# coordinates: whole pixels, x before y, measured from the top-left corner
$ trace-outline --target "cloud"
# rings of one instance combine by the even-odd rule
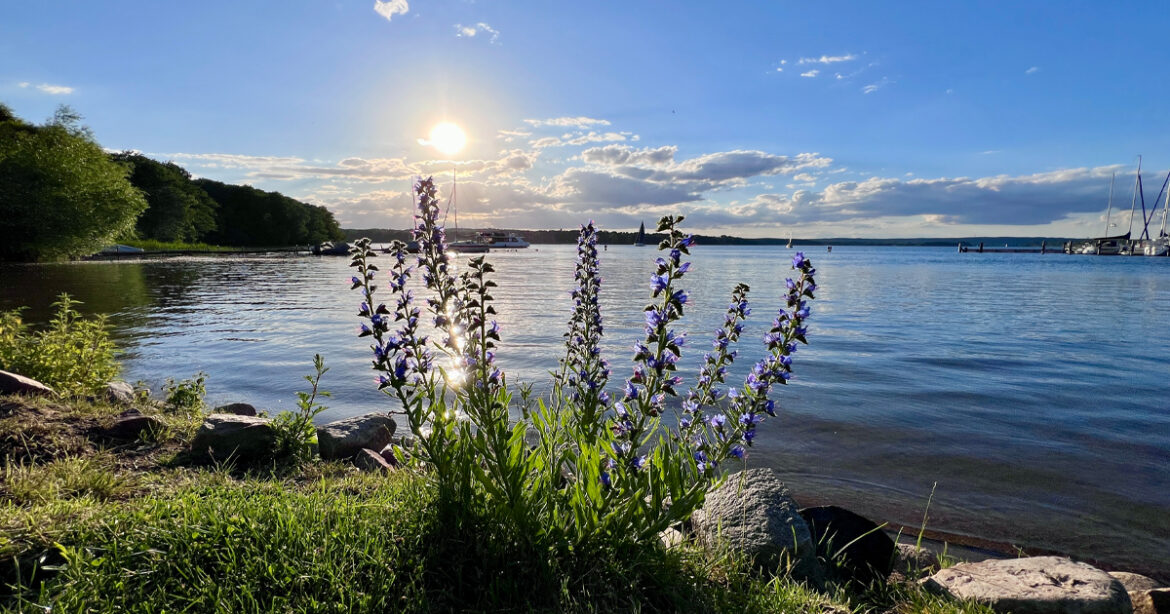
[[[602,147],[596,147],[584,150],[581,154],[581,158],[587,163],[612,166],[623,165],[661,166],[673,163],[674,156],[677,152],[677,146],[664,146],[656,148],[635,149],[624,145],[607,145]]]
[[[1037,66],[1033,66],[1029,68],[1025,71],[1026,76],[1027,75],[1031,75],[1036,73],[1040,71],[1040,68]]]
[[[480,22],[472,26],[465,26],[461,24],[455,24],[456,37],[465,37],[469,38],[477,36],[477,34],[482,33],[490,34],[489,42],[495,44],[499,37],[499,32],[491,27],[488,23]]]
[[[819,73],[819,70],[815,69],[799,74],[801,77],[812,78],[816,77]]]
[[[542,137],[528,142],[530,146],[537,149],[566,146],[577,146],[600,142],[617,142],[629,140],[637,140],[637,136],[622,132],[609,132],[599,133],[595,131],[562,134],[560,137]]]
[[[549,126],[560,127],[571,127],[583,130],[596,126],[608,126],[612,124],[607,120],[591,118],[582,116],[576,117],[562,117],[547,119],[524,119],[523,121],[528,124],[535,127]]]
[[[818,64],[830,64],[851,61],[857,59],[858,56],[851,54],[844,54],[846,55],[832,56],[823,55],[818,58],[805,57],[800,59],[798,63],[802,65],[815,63]]]
[[[926,216],[936,223],[1026,226],[1056,222],[1075,214],[1101,211],[1105,197],[1104,181],[1117,167],[1067,169],[1030,175],[975,178],[902,179],[873,177],[862,181],[849,181],[832,184],[820,192],[798,190],[790,194],[760,194],[748,205],[777,217],[778,222],[837,222],[885,217]]]
[[[407,0],[375,0],[374,10],[379,14],[389,21],[391,21],[394,15],[405,14],[409,11],[409,6]]]
[[[40,91],[52,95],[66,95],[74,93],[75,88],[69,86],[55,85],[44,83],[34,86],[29,82],[21,82],[17,85],[22,88],[36,87],[34,88]]]
[[[882,77],[879,81],[867,85],[863,87],[861,91],[865,94],[870,94],[882,88],[890,83],[887,77]]]

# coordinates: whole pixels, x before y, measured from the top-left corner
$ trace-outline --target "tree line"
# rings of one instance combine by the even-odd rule
[[[134,152],[106,153],[72,110],[62,106],[45,124],[35,125],[16,117],[9,108],[0,103],[0,237],[0,260],[31,261],[60,260],[87,256],[118,241],[137,239],[244,247],[313,244],[345,238],[333,214],[323,207],[311,205],[281,194],[202,178],[194,180],[188,171],[172,162],[161,162]]]

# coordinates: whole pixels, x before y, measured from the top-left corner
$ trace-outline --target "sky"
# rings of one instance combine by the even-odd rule
[[[103,146],[176,162],[197,176],[273,190],[329,208],[347,228],[407,228],[412,220],[411,184],[417,177],[433,175],[449,196],[454,172],[460,225],[505,228],[573,228],[595,219],[602,229],[630,230],[668,213],[687,215],[687,228],[699,233],[781,237],[1099,236],[1105,232],[1111,177],[1116,173],[1110,234],[1127,229],[1139,154],[1147,208],[1152,207],[1170,164],[1170,2],[512,2],[505,0],[200,1],[7,1],[0,20],[0,100],[29,121],[43,121],[62,103],[78,110]],[[462,127],[468,145],[455,155],[442,154],[427,140],[432,127],[446,120]]]

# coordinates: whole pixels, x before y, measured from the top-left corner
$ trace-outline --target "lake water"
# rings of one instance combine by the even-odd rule
[[[774,466],[803,501],[838,503],[874,518],[918,526],[935,482],[928,528],[1028,547],[1044,548],[1140,570],[1170,572],[1170,259],[1017,254],[957,254],[953,248],[809,248],[819,274],[809,341],[795,357],[796,378],[776,396],[784,411],[761,427],[748,466]],[[331,369],[321,386],[333,392],[324,421],[395,406],[375,389],[367,344],[356,337],[358,294],[348,290],[347,258],[274,257],[193,257],[125,262],[0,266],[0,309],[29,305],[28,320],[44,320],[55,294],[66,291],[85,302],[84,311],[111,314],[129,381],[208,374],[209,402],[247,401],[270,410],[291,409],[317,352]],[[575,256],[573,246],[543,246],[492,254],[504,344],[497,357],[512,382],[527,381],[546,391],[549,372],[560,355]],[[740,375],[762,351],[758,342],[778,303],[792,250],[776,247],[696,247],[693,272],[685,280],[693,301],[681,328],[691,333],[682,372],[692,376],[737,280],[751,284],[753,315],[741,349]],[[603,311],[615,384],[630,373],[629,348],[639,336],[654,249],[615,246],[602,253]]]

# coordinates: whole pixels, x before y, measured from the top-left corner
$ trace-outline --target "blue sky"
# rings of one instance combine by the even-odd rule
[[[282,2],[11,2],[0,25],[0,100],[28,119],[41,121],[61,102],[74,106],[107,149],[132,149],[179,163],[197,175],[275,190],[333,209],[345,227],[406,227],[410,222],[411,177],[432,173],[448,188],[452,169],[458,167],[460,222],[483,226],[570,228],[592,218],[608,229],[630,229],[668,212],[687,214],[693,230],[754,236],[948,236],[982,234],[1086,236],[1102,232],[1110,175],[1118,173],[1115,200],[1126,228],[1137,154],[1145,154],[1146,199],[1152,202],[1170,164],[1170,3],[873,3],[507,2],[503,0],[286,1]],[[450,158],[419,142],[443,119],[460,124],[469,136],[468,147]]]

